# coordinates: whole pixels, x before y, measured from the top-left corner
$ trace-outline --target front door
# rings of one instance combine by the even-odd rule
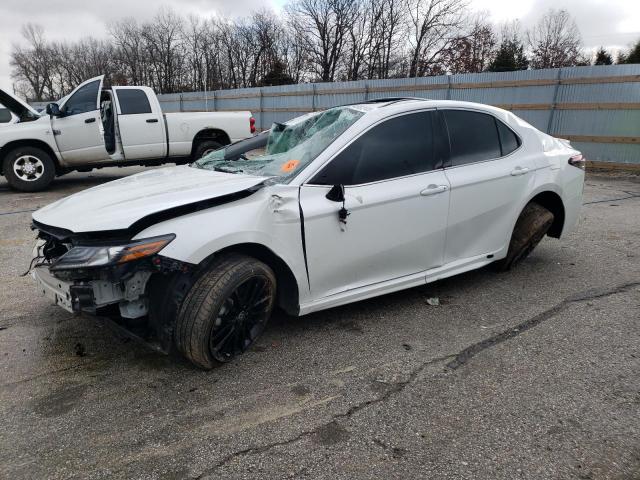
[[[104,75],[88,80],[76,88],[60,106],[62,116],[52,118],[52,127],[58,148],[65,162],[72,164],[82,164],[109,160],[100,131],[100,121],[99,100]]]
[[[449,198],[448,183],[434,149],[433,132],[435,111],[424,111],[394,117],[376,125],[364,133],[333,159],[307,184],[301,188],[300,200],[303,217],[309,275],[312,299],[316,299],[358,288],[419,273],[442,265]],[[348,212],[345,223],[340,220],[339,213],[343,203],[330,200],[325,197],[333,185],[343,185],[345,192],[344,206]]]

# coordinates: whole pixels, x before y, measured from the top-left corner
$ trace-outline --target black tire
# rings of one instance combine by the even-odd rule
[[[222,143],[212,140],[204,140],[198,143],[194,151],[192,160],[194,161],[198,160],[204,156],[204,155],[223,147]]]
[[[494,263],[495,268],[499,271],[508,271],[529,255],[545,235],[551,226],[554,220],[554,215],[548,210],[537,203],[531,202],[525,206],[516,223],[510,242],[507,255],[504,259],[499,260]]]
[[[179,310],[174,336],[175,343],[178,350],[195,365],[204,369],[210,369],[228,362],[248,349],[262,333],[270,316],[275,302],[276,280],[274,273],[267,265],[251,257],[238,254],[231,254],[214,262],[191,288]]]
[[[7,154],[3,162],[3,172],[6,179],[11,188],[19,191],[28,192],[33,192],[45,189],[53,180],[56,174],[55,163],[49,154],[40,148],[26,146],[14,149]],[[23,173],[16,173],[17,170]]]

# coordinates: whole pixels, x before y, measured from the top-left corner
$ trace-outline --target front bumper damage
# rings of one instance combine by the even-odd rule
[[[50,272],[48,266],[41,265],[32,269],[31,274],[43,294],[55,304],[71,313],[78,313],[82,312],[96,314],[99,310],[117,304],[121,317],[130,319],[139,318],[148,314],[148,298],[145,294],[147,282],[153,272],[147,271],[137,271],[127,279],[91,279],[68,281],[57,278]]]
[[[74,247],[112,245],[132,240],[131,239],[110,237],[108,231],[92,234],[77,234],[52,227],[34,223],[34,229],[38,231],[38,239],[33,251],[33,258],[30,272],[40,291],[55,304],[72,313],[87,313],[98,315],[108,311],[110,316],[115,313],[126,319],[135,319],[147,316],[149,312],[149,292],[148,285],[152,277],[168,277],[174,274],[187,274],[192,266],[188,264],[164,257],[156,254],[122,264],[61,269],[61,258]]]

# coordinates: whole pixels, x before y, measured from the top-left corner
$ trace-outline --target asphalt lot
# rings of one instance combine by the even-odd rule
[[[640,176],[588,176],[584,206],[577,230],[562,240],[546,239],[528,259],[514,271],[500,275],[486,268],[422,287],[299,318],[278,314],[257,346],[234,363],[210,372],[199,371],[180,359],[162,356],[110,328],[102,319],[69,315],[37,294],[30,278],[18,276],[26,270],[33,242],[28,211],[86,187],[141,170],[129,168],[70,175],[57,180],[50,191],[34,194],[11,193],[0,176],[0,478],[275,478],[640,479]],[[441,299],[438,306],[426,302],[431,296]]]

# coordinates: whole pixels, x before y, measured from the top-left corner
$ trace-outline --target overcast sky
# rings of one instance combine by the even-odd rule
[[[47,38],[58,40],[75,40],[84,36],[106,36],[106,22],[131,15],[141,21],[152,17],[161,5],[166,5],[183,14],[192,13],[208,17],[215,12],[229,16],[239,16],[270,5],[278,12],[285,0],[114,0],[107,1],[85,0],[0,0],[0,88],[11,90],[9,58],[12,44],[21,41],[20,28],[24,23],[31,22],[44,25]],[[499,23],[518,18],[525,27],[531,26],[549,8],[566,8],[575,19],[587,48],[595,48],[601,45],[617,49],[628,45],[640,37],[640,1],[636,0],[470,0],[473,10],[487,10],[494,22]]]

